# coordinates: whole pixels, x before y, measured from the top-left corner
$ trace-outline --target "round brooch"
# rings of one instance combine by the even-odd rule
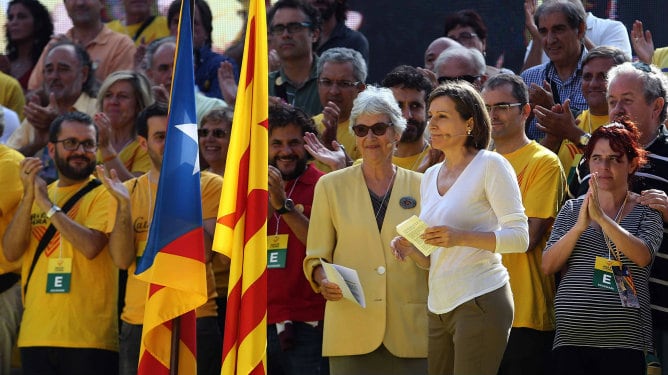
[[[416,199],[410,196],[407,196],[400,198],[399,203],[402,208],[407,209],[411,209],[416,207],[417,203]]]

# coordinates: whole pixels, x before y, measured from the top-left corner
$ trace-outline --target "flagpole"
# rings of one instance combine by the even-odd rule
[[[178,375],[179,352],[180,332],[181,325],[180,322],[180,317],[175,317],[177,318],[172,319],[172,327],[171,346],[170,351],[171,355],[170,360],[170,375]]]

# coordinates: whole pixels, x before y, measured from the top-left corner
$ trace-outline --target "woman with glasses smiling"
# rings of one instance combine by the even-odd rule
[[[198,133],[200,154],[209,167],[207,171],[223,176],[225,171],[225,167],[230,138],[233,116],[232,109],[216,108],[203,115]]]
[[[391,91],[386,88],[368,87],[355,98],[350,118],[351,128],[363,158],[361,163],[323,176],[316,185],[308,236],[304,272],[314,289],[327,300],[324,324],[323,355],[329,356],[331,375],[426,374],[427,332],[425,309],[427,293],[427,273],[410,262],[396,262],[389,245],[396,232],[396,225],[419,212],[420,196],[419,192],[420,174],[397,167],[391,163],[394,148],[406,126],[406,122]],[[365,308],[343,297],[340,286],[326,278],[321,260],[355,269],[359,275],[366,302]]]
[[[463,81],[438,86],[428,97],[429,128],[432,147],[445,153],[445,161],[429,168],[424,174],[421,187],[421,219],[429,226],[421,236],[426,243],[438,247],[429,256],[425,256],[403,237],[397,237],[391,242],[396,255],[401,260],[412,259],[418,266],[429,269],[429,292],[428,303],[429,345],[428,353],[429,374],[496,374],[505,350],[513,319],[514,308],[508,273],[501,261],[501,253],[526,252],[528,244],[528,225],[515,173],[509,162],[501,155],[486,150],[490,139],[491,122],[482,99],[472,86]]]

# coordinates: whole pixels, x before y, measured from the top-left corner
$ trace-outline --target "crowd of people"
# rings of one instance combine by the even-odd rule
[[[476,9],[464,9],[446,16],[443,35],[436,35],[424,52],[424,66],[397,65],[377,84],[368,82],[370,44],[363,34],[346,26],[346,0],[278,0],[267,10],[269,61],[267,268],[267,373],[271,375],[476,374],[645,374],[650,365],[668,375],[668,241],[662,241],[668,219],[668,80],[661,69],[668,67],[667,48],[655,48],[651,34],[638,20],[629,31],[622,23],[588,14],[580,0],[525,0],[526,31],[532,37],[521,72],[485,61],[488,30]],[[174,0],[165,15],[157,14],[152,0],[124,1],[125,18],[104,23],[101,0],[63,0],[73,27],[56,36],[47,10],[38,0],[9,0],[7,7],[7,50],[0,62],[0,374],[137,374],[148,285],[134,275],[151,227],[165,143],[171,91],[181,0]],[[193,33],[204,247],[208,301],[196,310],[198,375],[220,374],[230,259],[210,250],[225,169],[235,110],[235,99],[241,60],[239,42],[222,53],[212,47],[212,13],[206,0],[195,0]],[[333,269],[356,271],[359,285],[351,285],[336,278]],[[422,225],[413,235],[398,235],[397,225]]]

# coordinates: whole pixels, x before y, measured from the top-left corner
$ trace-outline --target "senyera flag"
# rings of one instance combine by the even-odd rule
[[[169,112],[168,128],[153,218],[145,251],[137,266],[137,278],[150,283],[145,309],[138,375],[161,375],[166,374],[197,375],[195,309],[207,301],[199,164],[195,103],[191,13],[191,0],[183,0],[181,9]]]
[[[266,14],[264,0],[250,0],[244,52],[227,162],[228,167],[225,172],[214,241],[214,250],[219,251],[231,258],[226,321],[224,334],[222,374],[265,374],[266,338],[267,278],[266,272],[267,256],[266,222],[268,199],[267,188],[268,166],[268,96],[267,35]]]

